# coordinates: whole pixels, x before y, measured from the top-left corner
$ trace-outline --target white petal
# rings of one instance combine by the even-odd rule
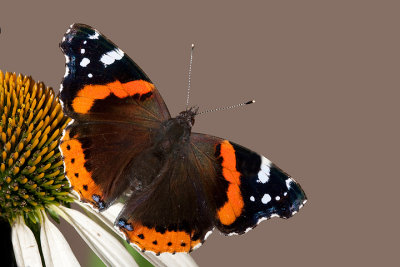
[[[101,260],[108,266],[138,266],[134,259],[120,242],[111,234],[85,215],[75,210],[60,206],[61,207],[52,206],[52,208],[71,224]]]
[[[154,257],[158,257],[166,266],[175,266],[179,267],[194,266],[198,266],[191,256],[189,254],[185,253],[177,253],[173,255],[174,254],[167,253],[163,253],[158,256],[153,255]]]
[[[87,211],[89,212],[98,218],[112,230],[125,239],[125,236],[114,228],[114,222],[124,206],[122,203],[117,203],[112,205],[107,209],[105,211],[99,212],[95,211],[94,209],[87,205],[79,201],[76,201],[77,205],[78,204]]]
[[[139,250],[137,250],[140,254],[155,266],[186,266],[198,266],[190,255],[186,253],[176,253],[178,254],[164,253],[160,254],[160,256],[156,256],[154,253],[148,252],[144,252],[144,253]],[[102,220],[105,224],[110,226],[114,231],[122,237],[125,238],[124,234],[114,228],[114,223],[119,214],[124,206],[122,203],[116,203],[111,206],[106,210],[100,213],[95,211],[91,208],[86,205],[80,205]],[[133,248],[137,249],[134,245]]]
[[[18,217],[14,223],[12,227],[12,240],[15,257],[18,266],[22,267],[27,266],[34,267],[38,266],[41,267],[42,265],[38,245],[36,241],[33,233],[30,228],[26,226],[22,217]]]
[[[80,266],[69,245],[62,234],[58,229],[47,217],[45,213],[41,213],[43,214],[43,221],[41,227],[41,231],[40,236],[43,255],[45,261],[46,267],[61,266]]]

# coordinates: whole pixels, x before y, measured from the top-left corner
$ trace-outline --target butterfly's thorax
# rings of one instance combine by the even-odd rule
[[[194,119],[195,113],[190,110],[181,112],[177,117],[168,120],[161,124],[161,126],[157,134],[155,139],[156,141],[154,145],[155,150],[159,149],[161,154],[177,153],[187,145],[189,141],[192,127],[194,123]]]
[[[161,123],[159,128],[155,131],[153,142],[149,147],[149,148],[136,158],[129,164],[129,177],[131,181],[132,189],[138,191],[145,190],[147,186],[151,184],[155,179],[163,174],[163,169],[170,165],[173,162],[177,160],[184,160],[190,143],[190,136],[192,127],[194,123],[194,119],[197,110],[190,109],[180,113],[177,117],[168,120]]]

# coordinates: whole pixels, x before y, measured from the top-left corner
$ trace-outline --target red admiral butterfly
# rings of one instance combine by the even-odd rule
[[[79,195],[82,201],[89,203],[100,211],[106,209],[116,200],[123,196],[127,197],[124,208],[116,222],[116,226],[125,233],[127,240],[142,249],[157,253],[170,252],[189,252],[203,243],[207,235],[216,226],[223,234],[242,234],[256,226],[260,221],[274,216],[288,218],[295,214],[306,201],[306,196],[298,183],[266,158],[230,141],[209,135],[191,132],[198,109],[189,108],[172,119],[159,92],[144,72],[120,49],[96,30],[86,25],[74,24],[66,33],[60,46],[66,57],[66,73],[60,90],[64,113],[73,119],[65,130],[60,146],[64,157],[66,174],[73,188]]]

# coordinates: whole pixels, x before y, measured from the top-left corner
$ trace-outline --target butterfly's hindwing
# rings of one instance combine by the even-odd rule
[[[203,179],[204,174],[192,164],[194,159],[192,154],[185,148],[183,148],[184,152],[177,154],[169,154],[165,160],[159,165],[153,163],[152,168],[158,169],[157,175],[154,179],[152,184],[146,187],[142,190],[137,190],[134,194],[127,202],[125,208],[122,212],[119,219],[122,223],[117,224],[120,228],[127,236],[128,240],[142,249],[153,251],[157,253],[166,252],[189,252],[201,244],[207,232],[211,230],[213,223],[212,211],[204,201],[204,190],[201,182]],[[156,153],[151,153],[154,157],[158,157]],[[146,158],[152,162],[157,162],[150,158]]]
[[[79,193],[82,201],[88,202],[101,210],[105,208],[125,191],[129,185],[129,178],[125,171],[127,164],[135,157],[148,147],[150,139],[147,128],[141,128],[136,125],[124,124],[114,124],[97,122],[96,124],[87,123],[81,124],[75,122],[67,127],[60,146],[63,152],[66,176],[68,177],[74,190]]]

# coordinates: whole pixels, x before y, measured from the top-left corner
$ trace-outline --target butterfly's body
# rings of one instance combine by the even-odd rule
[[[157,132],[155,139],[155,146],[159,148],[164,154],[168,154],[172,153],[177,156],[184,157],[184,147],[187,147],[190,141],[190,136],[191,132],[194,122],[194,118],[196,113],[193,109],[189,109],[180,113],[177,117],[168,120],[162,123],[160,128]]]
[[[176,118],[172,118],[160,124],[159,128],[153,131],[154,137],[151,138],[152,142],[149,148],[144,151],[130,162],[126,168],[131,182],[131,192],[134,194],[138,194],[148,189],[148,186],[158,177],[162,177],[172,162],[184,160],[188,152],[190,141],[191,130],[194,123],[194,118],[197,113],[190,109],[180,113]],[[173,178],[179,180],[178,176]]]
[[[160,94],[146,74],[123,52],[96,30],[86,25],[75,24],[67,32],[60,46],[67,57],[66,73],[62,85],[61,96],[64,112],[73,119],[65,130],[60,147],[64,157],[66,175],[83,202],[87,202],[100,211],[106,209],[123,195],[129,195],[121,212],[116,221],[116,225],[125,235],[129,241],[142,249],[157,253],[170,252],[189,252],[204,242],[207,234],[215,227],[225,234],[241,234],[256,226],[260,221],[274,216],[288,218],[297,213],[306,201],[306,196],[298,183],[266,158],[248,149],[227,140],[209,135],[191,132],[198,109],[187,109],[172,119]]]

